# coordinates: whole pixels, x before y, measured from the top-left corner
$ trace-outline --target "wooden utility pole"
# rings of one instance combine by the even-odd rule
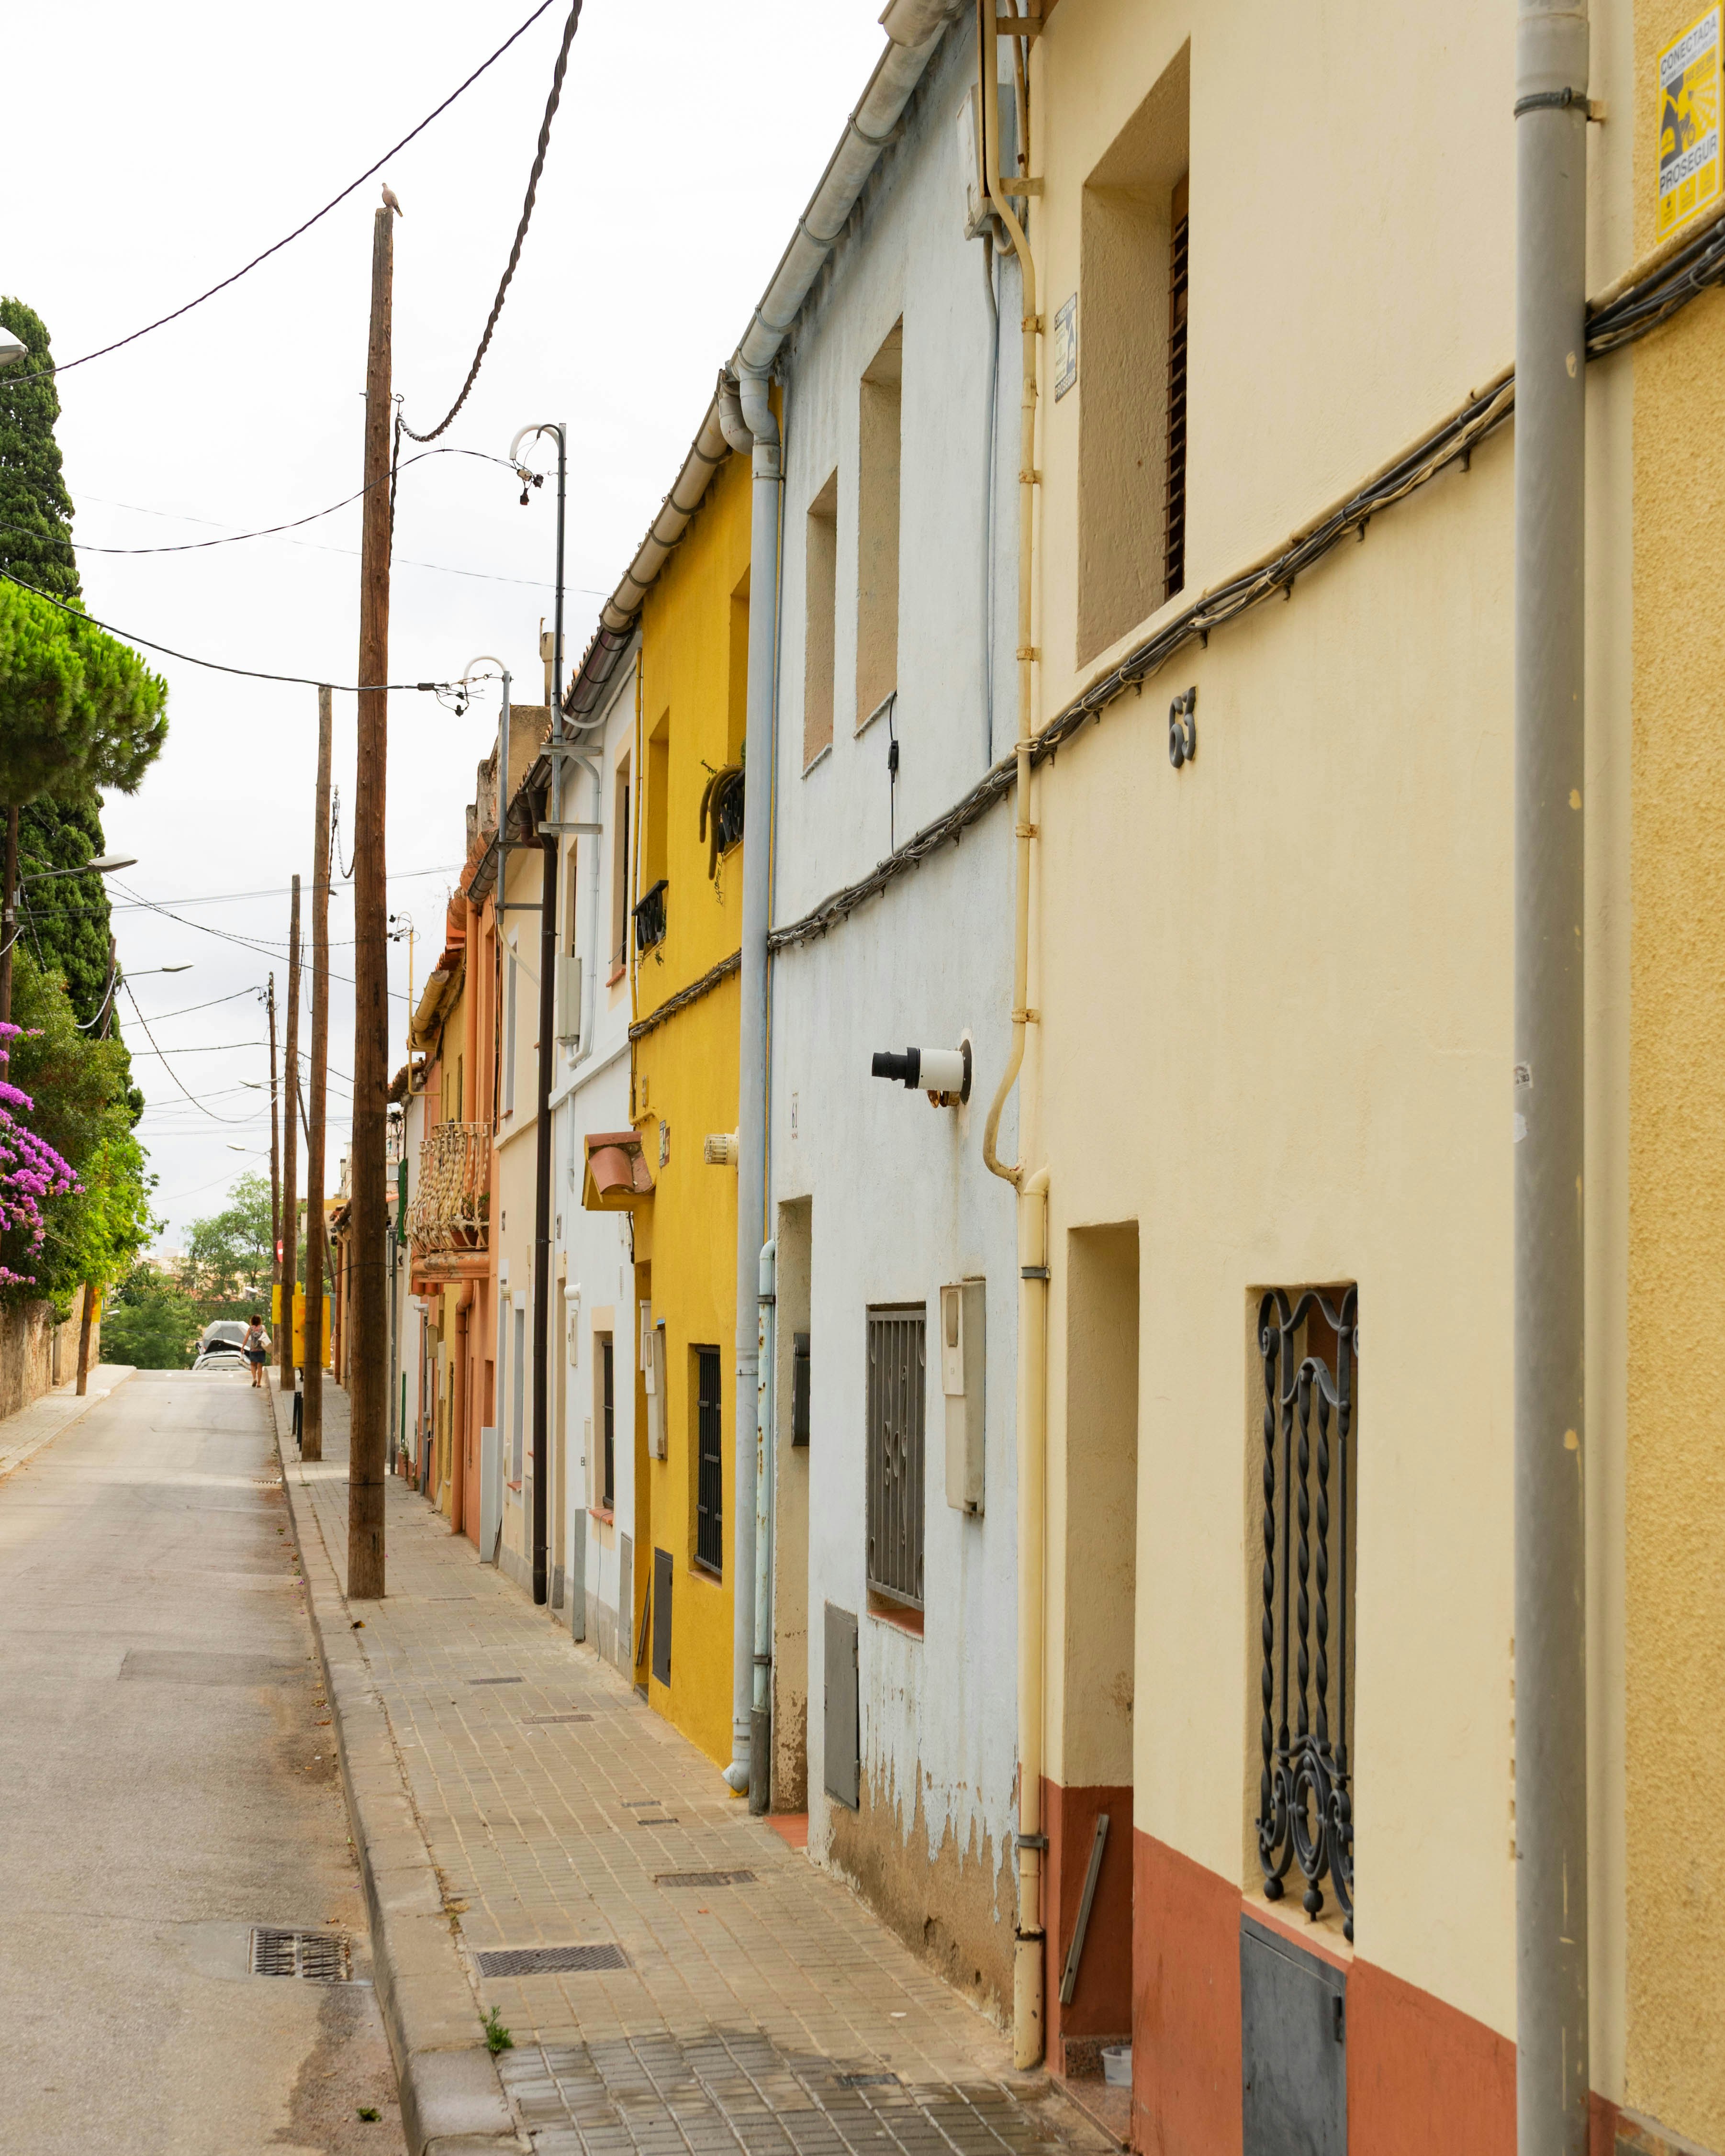
[[[363,523],[362,531],[357,773],[354,834],[355,1025],[351,1152],[351,1332],[343,1325],[350,1367],[351,1441],[347,1594],[350,1600],[382,1598],[385,1591],[384,1481],[388,1462],[388,1318],[386,1095],[388,1081],[388,945],[385,839],[390,547],[391,348],[393,212],[386,206],[375,212],[366,406]]]
[[[303,1363],[302,1459],[316,1461],[322,1458],[321,1383],[323,1346],[322,1325],[326,1243],[324,1207],[328,1004],[328,909],[330,892],[330,812],[332,693],[328,686],[319,688],[319,742],[316,798],[312,899],[312,1006],[307,1157],[306,1276]]]
[[[280,1327],[282,1304],[282,1280],[281,1202],[276,1010],[273,970],[269,976],[267,994],[270,1061],[272,1268],[278,1302],[277,1323]]]
[[[282,1312],[278,1344],[281,1391],[290,1394],[294,1389],[293,1301],[298,1274],[297,1208],[298,1024],[300,991],[300,879],[296,874],[292,880],[284,1084],[285,1116],[284,1137],[282,1199]]]
[[[19,811],[16,806],[7,807],[3,860],[3,886],[0,886],[0,1024],[11,1022],[13,978],[13,949],[17,934],[17,901]]]

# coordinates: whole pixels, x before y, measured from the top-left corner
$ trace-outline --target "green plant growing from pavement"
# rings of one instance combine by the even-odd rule
[[[498,2010],[495,2006],[486,2017],[484,2025],[488,2050],[494,2056],[507,2050],[515,2048],[511,2033],[501,2021]]]

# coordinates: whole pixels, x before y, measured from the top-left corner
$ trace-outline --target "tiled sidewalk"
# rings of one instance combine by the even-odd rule
[[[715,1767],[636,1698],[620,1676],[553,1626],[400,1481],[388,1481],[388,1597],[357,1608],[359,1640],[383,1702],[410,1794],[466,1953],[532,1947],[620,1947],[624,1967],[576,1973],[477,1976],[480,1998],[513,2033],[516,2048],[499,2061],[511,2098],[541,2152],[671,2156],[738,2147],[794,2156],[878,2155],[880,2138],[911,2156],[982,2156],[1060,2145],[1096,2150],[1109,2144],[1040,2076],[1013,2078],[1006,2038],[919,1963],[851,1894],[731,1797]],[[324,1462],[288,1466],[341,1578],[346,1576],[347,1400],[327,1389]],[[730,1885],[679,1877],[716,1871],[749,1875]]]
[[[80,1398],[74,1380],[42,1395],[28,1406],[0,1420],[0,1477],[9,1473],[94,1408],[134,1373],[131,1366],[98,1363],[87,1373],[85,1395]]]

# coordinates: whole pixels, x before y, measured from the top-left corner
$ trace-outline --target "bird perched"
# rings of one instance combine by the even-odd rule
[[[382,191],[383,205],[398,216],[404,215],[404,212],[396,195],[388,183],[384,183]]]

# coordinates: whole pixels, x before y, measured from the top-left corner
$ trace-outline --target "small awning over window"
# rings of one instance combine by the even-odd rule
[[[654,1194],[655,1185],[642,1150],[639,1133],[633,1130],[588,1134],[585,1138],[586,1167],[583,1199],[583,1209],[613,1210],[629,1209]]]

